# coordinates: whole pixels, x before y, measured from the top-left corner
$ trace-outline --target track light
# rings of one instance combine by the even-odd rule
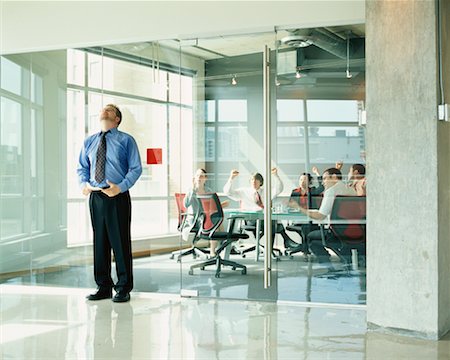
[[[235,86],[236,84],[237,86],[237,82],[236,75],[233,75],[232,79],[231,80],[231,85]]]

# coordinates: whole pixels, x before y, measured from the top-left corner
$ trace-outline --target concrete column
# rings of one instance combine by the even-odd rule
[[[437,121],[437,106],[439,102],[436,1],[375,1],[367,0],[366,5],[366,67],[367,111],[368,217],[367,234],[368,238],[367,285],[367,319],[369,328],[433,339],[438,339],[450,329],[450,124]],[[450,65],[448,29],[450,17],[450,1],[441,1],[443,17],[444,71],[443,78],[447,79],[446,90],[446,103],[450,102]]]

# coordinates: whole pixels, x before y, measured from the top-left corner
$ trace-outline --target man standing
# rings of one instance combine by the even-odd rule
[[[84,195],[90,195],[89,202],[94,239],[94,275],[98,288],[96,293],[87,296],[87,300],[100,300],[112,297],[112,287],[117,292],[112,300],[116,302],[126,302],[130,300],[129,294],[133,287],[131,240],[130,228],[131,218],[131,202],[128,190],[133,186],[141,174],[142,169],[140,157],[136,142],[132,136],[118,130],[122,118],[122,114],[118,107],[112,104],[108,104],[102,109],[100,116],[101,132],[95,134],[86,138],[80,153],[77,171],[81,188]],[[114,254],[118,282],[114,284],[111,275],[111,248]]]

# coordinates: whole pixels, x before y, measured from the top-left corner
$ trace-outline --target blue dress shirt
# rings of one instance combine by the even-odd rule
[[[106,142],[107,148],[105,168],[105,179],[101,183],[95,182],[95,177],[96,155],[102,133],[100,132],[90,136],[85,139],[83,147],[80,153],[77,170],[80,186],[82,189],[88,184],[94,187],[99,187],[101,188],[108,187],[106,180],[118,185],[121,192],[125,192],[133,186],[142,172],[142,167],[138,148],[134,138],[130,135],[120,131],[116,128],[112,128],[106,135]]]

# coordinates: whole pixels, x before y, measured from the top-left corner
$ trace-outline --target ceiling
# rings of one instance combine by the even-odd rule
[[[286,30],[279,30],[276,32],[267,32],[235,35],[219,36],[182,41],[178,40],[163,40],[158,42],[160,46],[178,50],[181,44],[184,54],[191,55],[206,60],[212,60],[227,57],[231,57],[255,53],[263,51],[265,44],[274,50],[277,41],[281,50],[284,47],[278,41],[290,35],[295,29],[288,29]],[[365,24],[352,25],[329,27],[324,28],[335,34],[344,40],[349,32],[351,37],[365,38]],[[121,46],[125,48],[140,51],[153,45],[151,42],[139,42],[141,43],[125,44]]]
[[[292,88],[299,89],[314,88],[322,92],[338,87],[348,87],[355,91],[363,91],[365,80],[365,24],[316,28],[306,29],[289,29],[272,32],[219,36],[182,41],[178,40],[166,40],[158,42],[158,46],[178,51],[181,49],[182,53],[205,61],[205,73],[204,80],[209,81],[208,86],[222,86],[229,85],[232,74],[238,74],[241,80],[255,76],[261,78],[261,60],[255,61],[255,59],[262,59],[261,55],[266,45],[273,50],[277,51],[277,83],[286,89]],[[131,51],[135,54],[144,53],[148,54],[153,45],[150,41],[122,45],[123,51]],[[311,45],[304,47],[299,47],[297,43],[285,42],[285,39],[295,35],[310,39]],[[346,72],[347,63],[351,71],[351,79]],[[301,74],[301,78],[295,78],[297,69]]]

